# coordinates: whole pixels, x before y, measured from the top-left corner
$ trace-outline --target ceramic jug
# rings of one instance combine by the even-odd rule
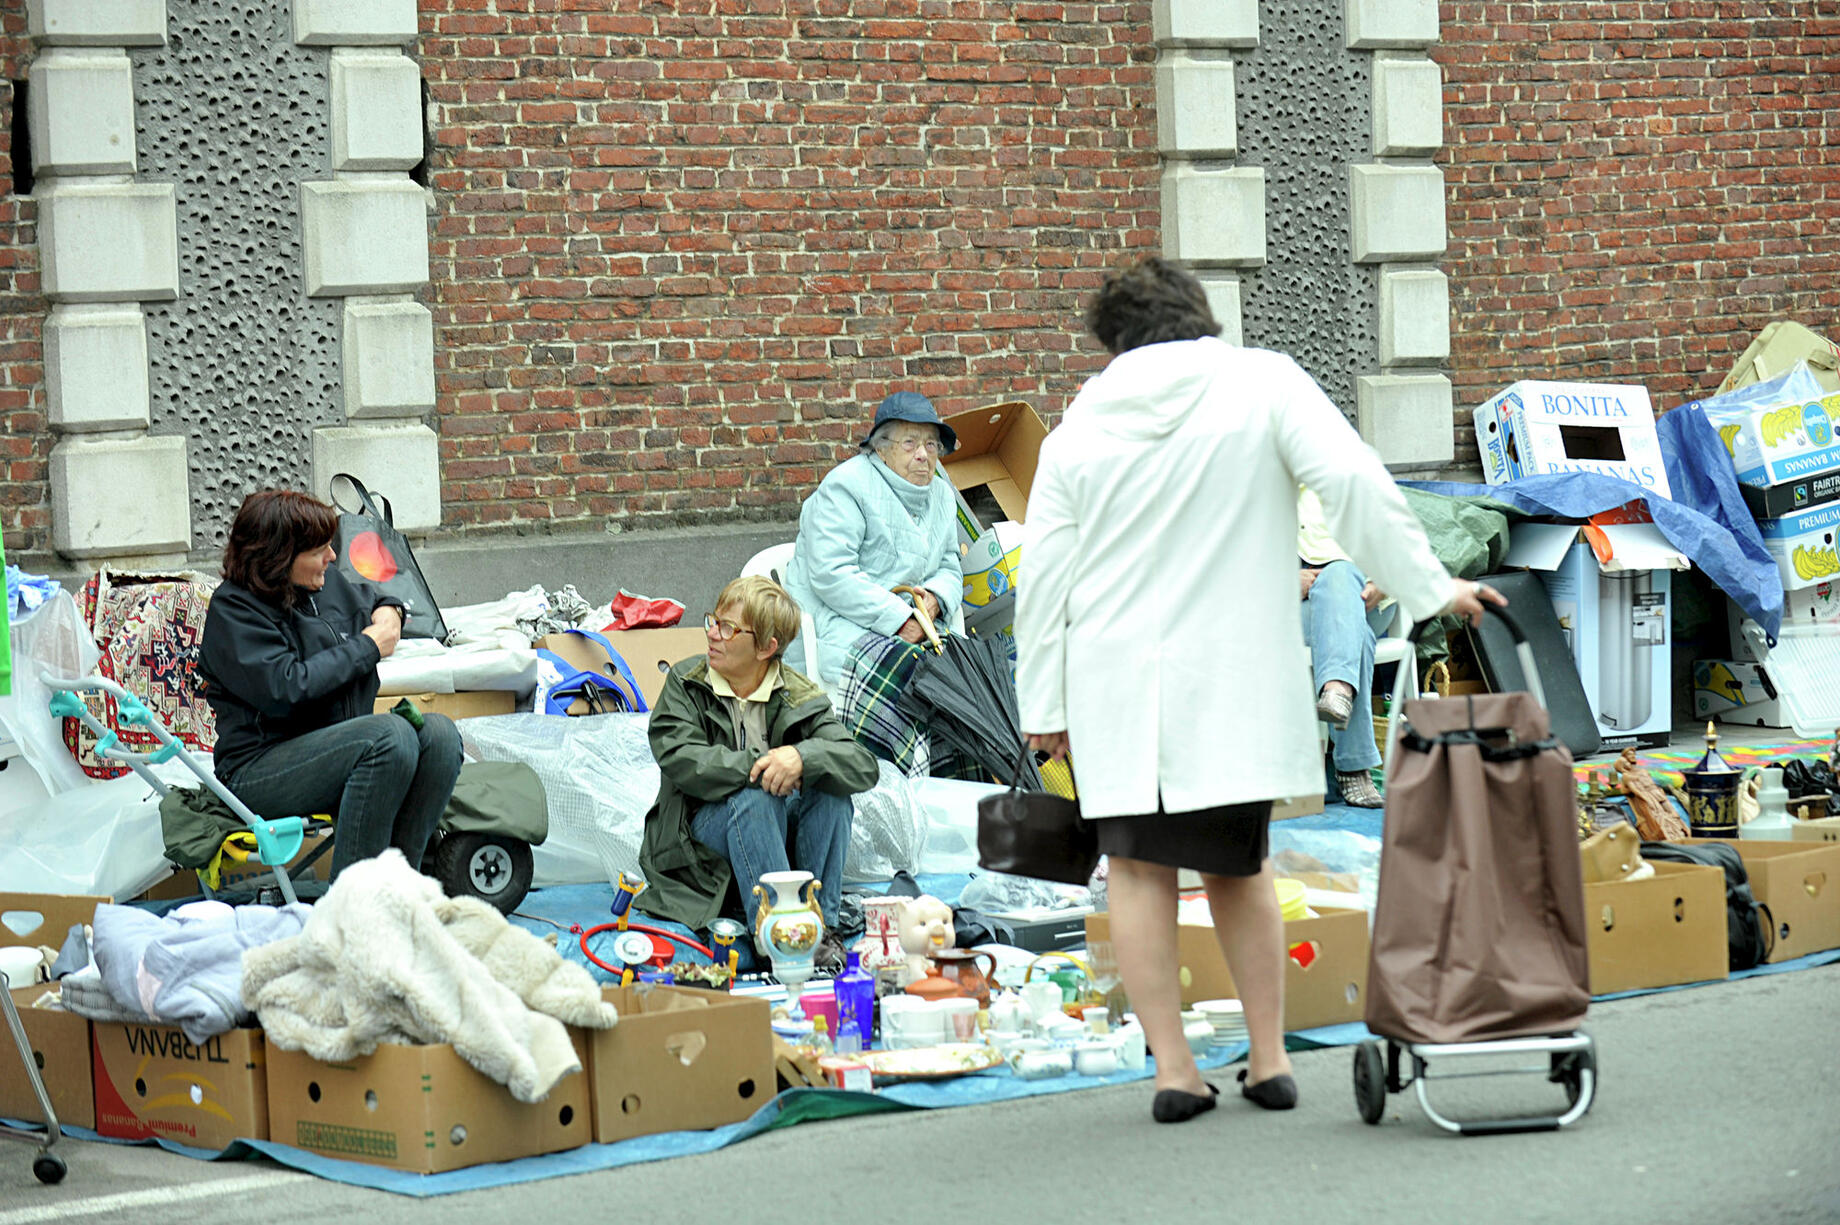
[[[928,959],[944,977],[955,982],[964,995],[977,999],[980,1009],[990,1007],[990,988],[996,973],[996,959],[990,952],[958,949],[938,949],[927,954]],[[989,963],[988,973],[979,963],[980,957]]]

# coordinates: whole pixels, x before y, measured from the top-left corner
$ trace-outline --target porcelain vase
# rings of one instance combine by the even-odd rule
[[[816,898],[821,886],[809,871],[797,870],[763,874],[753,892],[759,904],[755,925],[756,943],[772,961],[774,977],[788,989],[788,1016],[795,1019],[804,1016],[799,1001],[803,986],[813,975],[815,953],[824,931],[824,922]]]

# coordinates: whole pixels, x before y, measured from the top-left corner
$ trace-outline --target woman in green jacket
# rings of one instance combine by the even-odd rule
[[[795,867],[812,872],[821,885],[817,898],[827,926],[834,930],[852,819],[851,795],[873,788],[879,773],[874,757],[850,737],[817,684],[782,663],[781,653],[799,630],[799,608],[784,590],[766,578],[744,576],[725,587],[705,624],[708,654],[674,666],[653,709],[648,736],[661,772],[659,797],[645,820],[639,865],[649,887],[638,903],[648,913],[701,931],[722,914],[734,883],[744,911],[761,874]]]

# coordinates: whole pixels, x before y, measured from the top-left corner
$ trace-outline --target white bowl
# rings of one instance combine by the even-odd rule
[[[1243,1016],[1243,1007],[1239,999],[1216,999],[1200,1001],[1193,1005],[1193,1009],[1213,1021],[1218,1017],[1228,1015]]]

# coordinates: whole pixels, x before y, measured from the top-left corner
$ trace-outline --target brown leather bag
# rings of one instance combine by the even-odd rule
[[[1533,693],[1509,693],[1407,701],[1389,770],[1384,837],[1369,968],[1365,1024],[1375,1033],[1401,1042],[1450,1043],[1570,1032],[1583,1021],[1589,1001],[1585,916],[1571,754],[1553,737],[1546,711]],[[1522,657],[1527,676],[1535,675],[1530,651]]]

